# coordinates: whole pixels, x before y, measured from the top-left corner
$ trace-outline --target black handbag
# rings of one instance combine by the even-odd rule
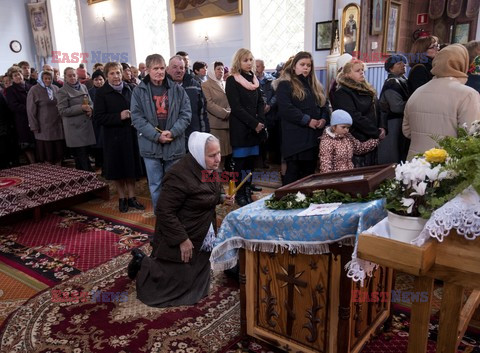
[[[263,128],[265,129],[262,129],[259,133],[260,142],[263,143],[267,142],[269,136],[267,128]]]

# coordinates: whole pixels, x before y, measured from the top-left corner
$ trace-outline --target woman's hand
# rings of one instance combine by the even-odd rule
[[[324,119],[320,119],[319,121],[318,119],[317,125],[317,129],[322,129],[326,124],[326,120]]]
[[[88,105],[82,105],[82,109],[85,113],[88,116],[86,117],[91,117],[92,115],[92,108]]]
[[[131,112],[128,110],[124,110],[120,113],[121,119],[122,120],[130,119],[131,117]]]
[[[260,131],[264,129],[264,124],[260,123],[259,122],[255,130],[258,134],[259,133],[262,132]]]
[[[383,140],[386,136],[386,132],[384,128],[379,128],[380,133],[379,136],[379,140]]]
[[[235,195],[230,195],[226,194],[224,195],[224,199],[223,203],[228,206],[233,206],[234,204],[235,199]]]
[[[180,246],[181,256],[181,260],[186,263],[187,263],[191,260],[193,252],[193,248],[194,248],[193,244],[190,239],[187,239],[181,243]]]
[[[308,124],[309,127],[313,129],[317,129],[318,124],[318,120],[312,119],[311,118]]]

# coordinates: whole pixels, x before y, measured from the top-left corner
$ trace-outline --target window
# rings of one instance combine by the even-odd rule
[[[266,69],[274,69],[279,62],[285,62],[291,56],[304,49],[305,7],[305,0],[250,0],[251,46],[251,50],[255,58],[264,59]]]
[[[167,0],[130,0],[134,34],[135,47],[137,63],[144,62],[146,57],[151,54],[157,53],[163,56],[167,63],[170,56],[170,36],[169,34]]]
[[[63,77],[63,72],[66,67],[70,67],[77,68],[82,59],[77,59],[77,63],[61,62],[62,61],[67,61],[66,59],[74,61],[75,57],[80,58],[79,53],[83,52],[81,44],[79,28],[79,22],[77,14],[76,0],[50,0],[50,7],[52,15],[53,29],[55,36],[55,51],[60,51],[58,58],[60,62],[57,64],[52,61],[53,64],[59,66],[61,76]],[[77,55],[72,55],[77,52]]]

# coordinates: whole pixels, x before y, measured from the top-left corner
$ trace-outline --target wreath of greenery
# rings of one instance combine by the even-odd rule
[[[385,193],[385,189],[390,185],[384,182],[374,191],[369,193],[368,195],[364,197],[359,194],[355,196],[332,189],[320,190],[313,191],[312,196],[305,195],[301,193],[295,193],[287,194],[277,201],[274,197],[274,195],[269,199],[265,201],[265,206],[270,209],[279,210],[297,209],[304,208],[308,208],[310,204],[317,204],[341,202],[342,203],[365,202],[383,198]]]

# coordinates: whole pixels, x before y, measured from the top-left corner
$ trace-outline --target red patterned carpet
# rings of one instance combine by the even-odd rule
[[[142,230],[138,230],[133,227],[68,210],[61,210],[48,215],[37,222],[32,220],[20,222],[10,226],[0,228],[0,260],[8,265],[26,273],[44,283],[51,286],[82,272],[95,267],[135,247],[142,245],[147,239],[149,234]]]
[[[235,343],[239,332],[239,310],[238,287],[222,275],[215,277],[211,286],[210,295],[202,300],[196,306],[161,309],[147,307],[136,299],[134,282],[127,278],[125,268],[130,258],[127,253],[97,267],[63,282],[54,288],[42,292],[12,314],[0,332],[0,352],[83,352],[217,352]],[[91,294],[97,291],[119,293],[115,300],[100,297],[99,302],[94,302]],[[54,291],[68,293],[68,302],[57,302],[51,298],[57,298]],[[90,293],[81,300],[73,300],[73,293]]]

